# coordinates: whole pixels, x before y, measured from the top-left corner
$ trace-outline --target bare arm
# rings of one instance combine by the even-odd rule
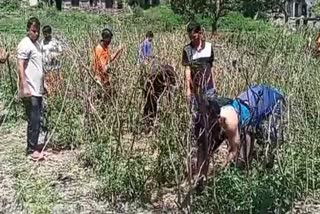
[[[18,68],[19,80],[21,85],[26,85],[26,79],[25,70],[27,66],[27,61],[23,59],[18,59]]]
[[[228,156],[224,165],[226,166],[230,161],[234,159],[237,154],[238,150],[240,146],[240,135],[238,127],[238,116],[236,112],[233,108],[228,108],[224,109],[221,109],[221,117],[223,118],[223,122],[222,127],[225,131],[229,144],[229,152]]]
[[[19,83],[19,87],[20,97],[27,97],[31,96],[31,92],[27,83],[26,77],[25,70],[27,66],[27,60],[22,59],[18,59],[18,67]]]
[[[227,132],[226,133],[228,137],[229,145],[230,143],[229,153],[227,157],[226,164],[230,163],[230,161],[231,161],[236,157],[238,150],[240,146],[240,136],[238,128],[234,129]]]

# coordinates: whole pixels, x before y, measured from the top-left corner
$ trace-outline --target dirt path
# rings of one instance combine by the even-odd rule
[[[0,209],[0,213],[106,213],[110,208],[108,203],[99,201],[95,197],[95,192],[98,182],[91,172],[83,169],[79,163],[79,151],[65,151],[55,154],[49,155],[46,161],[35,163],[27,159],[25,155],[25,135],[26,124],[22,123],[14,128],[8,126],[0,127]]]

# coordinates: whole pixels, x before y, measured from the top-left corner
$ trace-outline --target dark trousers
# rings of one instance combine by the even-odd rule
[[[215,124],[217,119],[216,116],[211,113],[210,108],[213,108],[210,103],[209,109],[206,103],[206,100],[213,100],[215,96],[215,89],[209,89],[204,92],[204,95],[198,95],[191,98],[189,105],[190,105],[190,109],[192,116],[193,136],[196,142],[193,148],[196,152],[196,169],[195,174],[198,174],[200,171],[200,175],[207,176],[208,169],[209,165],[209,160],[210,150],[214,147],[213,142],[213,133],[218,133],[219,130]]]
[[[33,96],[28,98],[24,98],[23,102],[25,107],[27,118],[28,125],[27,128],[27,154],[29,154],[36,150],[38,143],[39,136],[40,132],[41,123],[42,105],[42,97],[37,97]]]

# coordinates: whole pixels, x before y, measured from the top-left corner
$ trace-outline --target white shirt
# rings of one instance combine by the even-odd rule
[[[52,38],[51,41],[45,44],[44,40],[41,41],[41,49],[43,56],[43,65],[46,71],[54,69],[59,69],[60,67],[60,63],[57,58],[62,51],[62,48],[59,43],[56,39]]]
[[[29,87],[32,96],[42,97],[44,90],[43,86],[44,82],[43,68],[42,59],[42,55],[40,45],[38,42],[33,43],[30,39],[29,37],[24,37],[26,38],[22,39],[18,46],[17,51],[17,56],[18,60],[20,59],[27,60],[27,66],[25,70],[26,80],[27,84]]]

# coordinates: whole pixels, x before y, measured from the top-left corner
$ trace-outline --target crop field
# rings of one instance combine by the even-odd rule
[[[275,151],[275,166],[271,169],[265,169],[259,160],[253,161],[250,170],[241,170],[231,166],[224,168],[220,167],[226,155],[226,144],[212,158],[212,171],[204,191],[199,194],[190,191],[190,185],[186,179],[186,161],[190,139],[190,115],[185,94],[184,68],[181,64],[182,48],[189,42],[185,29],[186,22],[164,5],[146,10],[114,15],[91,13],[75,10],[60,12],[50,8],[0,10],[0,47],[10,51],[11,57],[9,63],[0,65],[0,213],[161,213],[165,212],[174,213],[186,212],[199,213],[320,213],[320,146],[319,142],[320,134],[320,66],[319,59],[315,58],[308,47],[308,37],[314,39],[316,33],[309,29],[301,28],[294,32],[282,27],[276,27],[264,21],[255,21],[233,12],[221,19],[221,28],[213,38],[208,31],[205,38],[214,44],[217,91],[219,95],[232,98],[253,83],[267,83],[279,88],[286,96],[287,105],[285,143]],[[54,35],[64,43],[61,74],[63,78],[53,95],[46,97],[46,118],[49,131],[47,146],[53,153],[43,162],[34,163],[25,157],[26,123],[22,104],[16,97],[17,79],[16,47],[26,33],[26,22],[32,16],[38,17],[42,25],[52,25]],[[166,63],[175,63],[178,80],[172,99],[162,98],[156,124],[148,135],[143,132],[142,108],[145,102],[139,81],[142,74],[136,63],[137,48],[147,30],[154,31],[154,53]],[[91,73],[91,57],[93,48],[98,44],[101,31],[106,26],[111,27],[114,33],[111,50],[121,45],[125,47],[123,54],[111,67],[112,85],[116,95],[106,100],[96,98],[106,93],[94,80]]]

